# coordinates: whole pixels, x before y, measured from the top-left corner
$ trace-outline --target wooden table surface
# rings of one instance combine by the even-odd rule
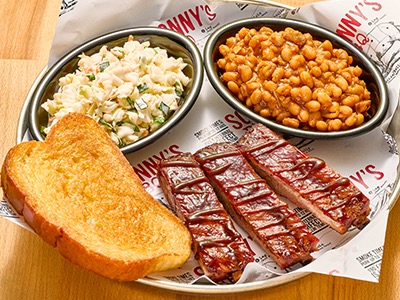
[[[147,286],[137,282],[121,283],[105,279],[82,270],[73,265],[35,235],[0,217],[0,299],[166,299],[193,300],[202,298],[202,296],[180,294]],[[18,118],[26,95],[32,83],[46,64],[57,21],[61,1],[50,0],[30,1],[16,0],[12,1],[0,0],[0,18],[1,22],[0,39],[0,112],[1,128],[0,158],[2,162],[8,150],[15,144]],[[364,299],[400,299],[400,238],[397,230],[400,223],[400,204],[397,204],[390,213],[380,280],[378,284],[324,275],[312,274],[301,279],[284,285],[244,294],[227,294],[221,297],[213,296],[208,299],[218,298],[234,300],[245,299]],[[299,6],[315,0],[279,0],[283,3],[293,6]]]

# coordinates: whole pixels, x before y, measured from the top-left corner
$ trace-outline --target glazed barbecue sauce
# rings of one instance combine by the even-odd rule
[[[213,144],[197,152],[195,157],[199,162],[216,189],[218,195],[227,207],[232,206],[228,211],[233,212],[238,220],[248,225],[242,226],[248,229],[255,238],[276,261],[281,268],[286,268],[299,262],[306,262],[312,259],[308,252],[316,250],[317,239],[301,221],[294,212],[289,209],[286,203],[280,200],[277,196],[268,186],[265,181],[255,173],[242,155],[233,145],[227,143]]]
[[[169,159],[161,161],[159,167],[159,172],[169,183],[171,189],[169,198],[168,200],[176,212],[183,220],[192,235],[194,254],[205,274],[213,280],[218,281],[227,279],[233,281],[237,281],[246,265],[254,260],[254,254],[234,227],[227,212],[219,202],[208,180],[205,176],[200,167],[190,154],[182,154]]]
[[[349,179],[343,177],[327,166],[325,162],[318,158],[308,156],[307,154],[296,148],[284,139],[267,134],[264,136],[260,133],[252,132],[248,137],[245,143],[241,146],[242,150],[249,159],[269,170],[272,174],[292,187],[294,191],[310,202],[321,211],[325,215],[348,228],[356,218],[359,211],[368,211],[369,200],[351,183]]]

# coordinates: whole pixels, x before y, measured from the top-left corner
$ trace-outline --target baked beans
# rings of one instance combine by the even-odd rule
[[[338,131],[356,127],[362,124],[368,115],[368,111],[371,106],[370,94],[364,81],[359,78],[363,71],[360,67],[352,65],[354,58],[343,49],[334,48],[329,40],[322,41],[316,40],[308,33],[302,33],[289,27],[282,31],[275,31],[268,27],[263,27],[258,30],[243,27],[234,36],[227,38],[226,43],[219,46],[219,51],[222,57],[216,61],[221,73],[221,79],[231,92],[242,102],[255,112],[266,118],[272,119],[287,126],[309,130],[328,131]]]

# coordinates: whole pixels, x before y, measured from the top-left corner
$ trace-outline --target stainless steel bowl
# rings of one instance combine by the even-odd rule
[[[111,48],[117,46],[121,46],[126,42],[129,35],[133,36],[135,40],[142,42],[149,41],[151,47],[159,47],[167,50],[169,56],[177,57],[181,57],[187,65],[183,72],[192,79],[189,84],[185,89],[180,106],[167,120],[160,128],[147,136],[131,144],[121,147],[121,151],[125,154],[135,151],[155,141],[170,130],[182,120],[190,110],[195,102],[202,86],[204,71],[200,52],[195,44],[187,37],[179,33],[170,30],[153,27],[142,27],[121,30],[109,33],[93,39],[78,47],[72,50],[55,63],[44,75],[38,84],[30,100],[31,105],[29,115],[28,127],[34,139],[39,140],[44,140],[40,127],[48,125],[48,113],[41,106],[41,104],[52,97],[59,87],[58,82],[61,77],[76,70],[80,54],[84,53],[88,55],[96,53],[104,44]]]
[[[386,84],[380,72],[372,62],[357,48],[336,34],[319,26],[304,22],[295,20],[274,18],[249,18],[235,21],[222,26],[212,34],[205,45],[203,58],[207,75],[212,85],[219,95],[233,108],[245,116],[256,122],[261,123],[280,133],[304,138],[317,139],[344,138],[351,137],[363,134],[378,126],[384,119],[387,111],[389,102],[387,88]],[[258,29],[263,26],[267,26],[276,31],[284,30],[287,26],[304,33],[310,33],[315,40],[330,40],[334,47],[345,49],[354,59],[354,65],[359,65],[363,70],[362,79],[366,82],[368,87],[371,92],[372,104],[369,113],[372,117],[359,127],[347,130],[331,132],[322,132],[292,128],[263,117],[251,110],[232,94],[220,79],[220,74],[216,62],[221,56],[217,48],[223,43],[225,43],[227,38],[235,35],[242,27]]]

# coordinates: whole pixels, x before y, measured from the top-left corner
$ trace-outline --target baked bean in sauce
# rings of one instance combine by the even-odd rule
[[[358,66],[352,66],[353,58],[345,49],[334,48],[329,40],[322,41],[314,40],[310,33],[302,33],[289,27],[282,31],[275,31],[267,27],[263,27],[258,30],[254,29],[242,28],[233,36],[227,39],[225,44],[219,45],[219,51],[222,56],[217,62],[221,75],[221,79],[231,92],[248,107],[265,118],[272,119],[284,125],[308,130],[327,131],[338,131],[356,127],[362,124],[368,117],[368,111],[371,106],[370,94],[364,81],[360,79],[363,70]]]

